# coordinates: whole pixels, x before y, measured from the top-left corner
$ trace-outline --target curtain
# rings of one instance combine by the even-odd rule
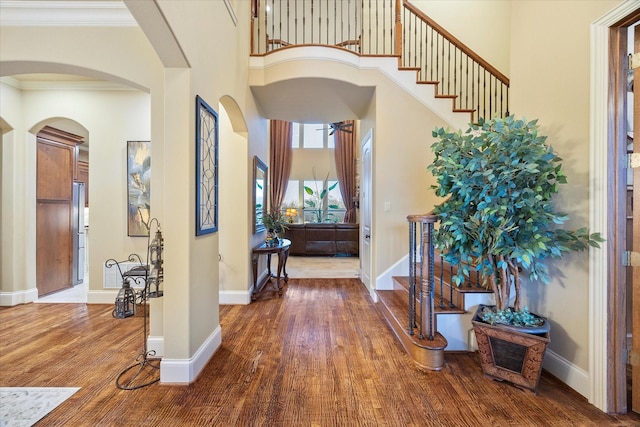
[[[270,120],[270,148],[269,161],[270,201],[269,212],[279,211],[282,204],[287,187],[290,175],[292,156],[291,140],[292,132],[292,126],[291,122],[279,120]]]
[[[346,210],[344,221],[346,223],[356,223],[356,211],[355,204],[353,199],[356,193],[355,154],[355,125],[353,120],[344,123],[352,123],[351,129],[354,131],[350,133],[341,130],[337,130],[335,134],[335,157],[336,169],[339,185]]]

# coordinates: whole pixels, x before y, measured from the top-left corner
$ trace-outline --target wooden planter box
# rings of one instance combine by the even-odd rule
[[[536,334],[524,333],[508,326],[486,324],[478,318],[483,307],[481,304],[472,321],[478,346],[479,353],[484,374],[490,378],[502,381],[507,381],[519,387],[527,389],[536,393],[542,369],[542,363],[547,346],[550,341],[550,331]]]

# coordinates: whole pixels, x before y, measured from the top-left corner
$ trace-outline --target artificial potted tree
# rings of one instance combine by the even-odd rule
[[[539,381],[543,356],[549,341],[548,321],[530,312],[521,303],[521,278],[527,274],[531,282],[549,282],[548,268],[544,262],[550,258],[559,258],[568,251],[582,251],[603,241],[599,233],[590,234],[586,228],[570,231],[558,227],[569,219],[567,215],[556,211],[552,200],[560,184],[566,183],[566,177],[562,170],[562,160],[546,142],[546,137],[538,135],[537,119],[530,122],[510,116],[503,119],[497,118],[471,126],[466,132],[453,132],[440,128],[433,131],[435,160],[428,168],[437,179],[437,185],[432,186],[438,196],[447,198],[433,210],[439,218],[440,224],[434,235],[434,243],[446,261],[455,268],[452,280],[458,286],[474,271],[479,272],[484,284],[492,290],[495,297],[495,306],[481,306],[473,319],[473,323],[484,373],[491,377],[507,381],[535,392]],[[523,330],[514,330],[513,325],[521,326]]]

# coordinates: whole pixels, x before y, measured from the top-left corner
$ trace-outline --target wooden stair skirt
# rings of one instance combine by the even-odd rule
[[[441,370],[444,365],[444,351],[447,345],[447,339],[437,331],[433,340],[419,338],[417,332],[412,335],[408,334],[409,304],[409,277],[405,276],[400,277],[394,276],[393,280],[394,290],[377,290],[378,300],[377,306],[392,330],[407,352],[419,367],[431,370]],[[440,288],[440,279],[439,266],[436,264],[435,306],[436,318],[441,315],[452,314],[466,314],[464,298],[466,294],[477,293],[491,293],[487,289],[474,286],[459,288],[448,284],[449,271],[444,273],[445,279],[443,289]],[[439,295],[442,291],[446,295]],[[452,287],[454,292],[449,292]]]
[[[447,341],[440,333],[436,333],[433,340],[419,338],[417,333],[410,336],[407,330],[409,308],[408,293],[406,299],[399,290],[375,290],[380,300],[376,305],[384,317],[387,323],[416,365],[425,369],[437,371],[441,370],[444,366],[444,350],[447,345]]]
[[[426,338],[420,339],[418,332],[416,332],[411,336],[407,330],[409,322],[409,291],[394,277],[394,290],[377,290],[378,300],[377,306],[387,323],[406,351],[418,367],[434,371],[440,371],[444,366],[444,350],[447,346],[447,339],[437,332],[432,340]]]

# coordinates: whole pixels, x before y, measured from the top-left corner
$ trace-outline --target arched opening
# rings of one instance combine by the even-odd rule
[[[2,290],[10,296],[1,305],[11,305],[38,300],[36,288],[36,268],[33,262],[19,262],[20,259],[31,260],[35,258],[37,245],[36,228],[36,134],[45,126],[82,136],[85,142],[78,151],[81,166],[78,171],[83,177],[74,180],[92,184],[85,198],[97,214],[92,217],[90,234],[94,241],[103,242],[97,250],[98,254],[85,253],[84,285],[87,290],[77,295],[58,295],[59,302],[86,302],[93,297],[93,302],[112,303],[110,293],[105,292],[111,285],[114,296],[121,283],[108,284],[103,279],[104,259],[131,253],[144,253],[147,239],[127,237],[126,218],[126,149],[128,140],[151,140],[151,98],[147,90],[139,85],[118,77],[88,69],[58,64],[26,61],[3,62],[2,96],[11,96],[13,108],[5,110],[3,120],[12,131],[3,136],[2,161],[8,177],[2,182],[3,206],[2,236],[20,235],[20,238],[3,239],[2,260]]]

